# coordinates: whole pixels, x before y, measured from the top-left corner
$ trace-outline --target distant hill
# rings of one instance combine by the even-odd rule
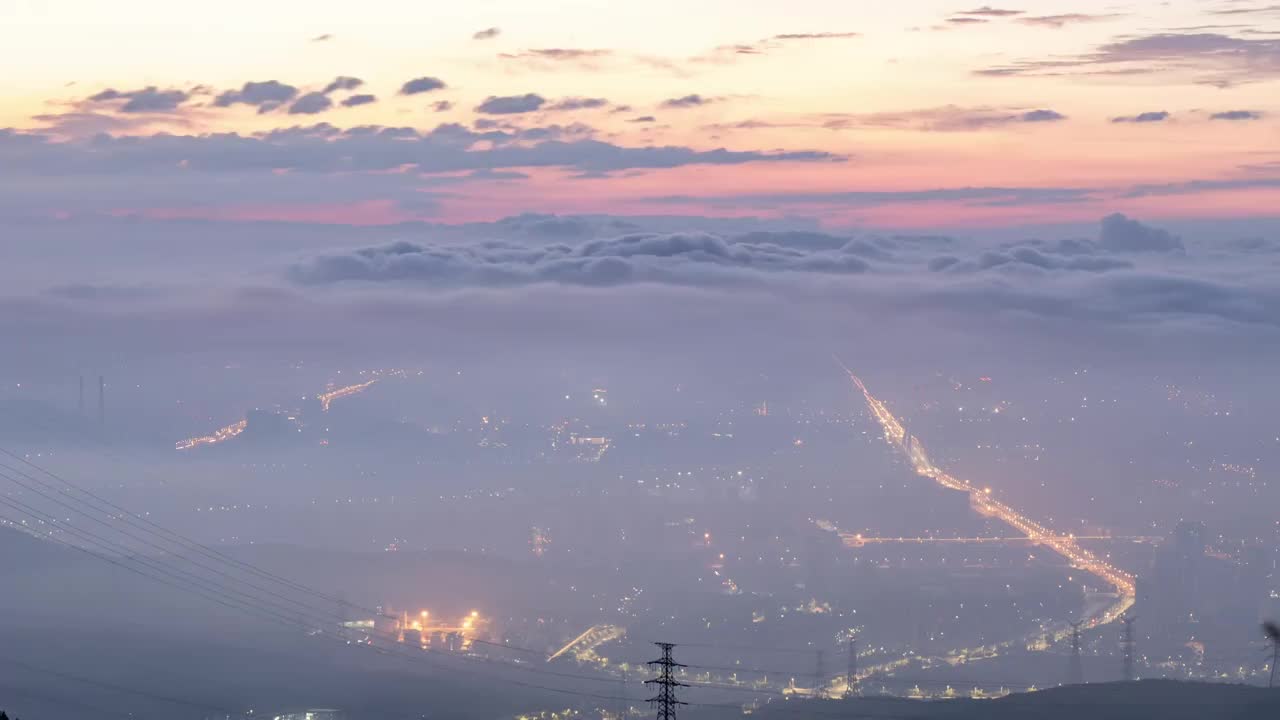
[[[974,700],[918,701],[896,698],[865,698],[817,703],[803,700],[769,704],[755,714],[771,720],[793,720],[798,717],[903,720],[1204,720],[1258,720],[1280,718],[1280,690],[1229,684],[1183,682],[1168,680],[1149,680],[1133,683],[1111,683],[1071,686],[1017,694],[994,700]]]

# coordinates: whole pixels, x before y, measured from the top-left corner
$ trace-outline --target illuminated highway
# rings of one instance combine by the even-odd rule
[[[1026,542],[1042,544],[1044,539],[1030,536],[1004,537],[868,537],[860,534],[841,532],[840,536],[847,547],[855,548],[873,544],[1000,544]],[[1084,536],[1068,536],[1053,538],[1060,541],[1074,540],[1109,541],[1117,541],[1141,543],[1159,543],[1163,538],[1156,536],[1114,536],[1106,535]]]
[[[1087,549],[1081,547],[1074,536],[1055,533],[995,498],[990,488],[981,488],[954,477],[932,464],[918,439],[907,434],[903,426],[881,401],[870,393],[860,378],[850,372],[849,377],[864,396],[871,411],[883,428],[886,441],[904,453],[918,474],[932,479],[943,487],[968,493],[973,507],[977,512],[1000,520],[1036,543],[1046,546],[1068,561],[1070,565],[1090,573],[1114,589],[1118,596],[1116,607],[1101,617],[1092,620],[1089,624],[1094,625],[1113,621],[1132,605],[1135,592],[1135,583],[1132,575],[1113,566]]]
[[[321,404],[322,411],[328,412],[332,403],[336,400],[363,392],[378,381],[377,377],[366,382],[347,386],[327,389],[326,392],[316,395]]]
[[[228,426],[221,428],[209,435],[189,438],[176,443],[175,448],[180,451],[189,450],[199,446],[216,444],[240,435],[247,428],[247,420],[242,419]]]

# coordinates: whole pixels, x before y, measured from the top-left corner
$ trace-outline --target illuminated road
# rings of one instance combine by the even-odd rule
[[[840,536],[847,547],[857,548],[872,544],[1000,544],[1026,542],[1042,544],[1044,539],[1030,536],[1006,537],[868,537],[858,534],[841,532]],[[1112,536],[1106,535],[1084,536],[1068,536],[1056,536],[1054,540],[1065,541],[1069,540],[1116,541],[1142,543],[1161,542],[1163,538],[1156,536]]]
[[[189,450],[199,446],[216,444],[240,435],[247,428],[247,420],[240,420],[216,431],[211,435],[189,438],[176,443],[175,448],[180,451]]]
[[[849,372],[849,377],[864,396],[869,407],[884,431],[886,441],[904,453],[918,474],[932,479],[942,486],[968,493],[972,505],[977,512],[1000,520],[1038,544],[1046,546],[1068,561],[1070,565],[1090,573],[1114,589],[1119,597],[1117,606],[1123,606],[1115,613],[1109,613],[1093,625],[1112,621],[1130,607],[1135,593],[1135,583],[1132,575],[1115,567],[1079,545],[1075,536],[1055,533],[995,498],[990,488],[979,488],[965,480],[957,479],[931,463],[922,444],[913,436],[907,435],[904,428],[883,402],[871,395],[861,379]]]
[[[1002,521],[1031,542],[1047,547],[1067,561],[1071,566],[1090,573],[1115,591],[1099,603],[1097,594],[1090,598],[1084,613],[1083,627],[1090,628],[1110,623],[1120,618],[1133,606],[1135,598],[1135,581],[1132,575],[1115,567],[1078,544],[1079,538],[1054,532],[993,497],[991,489],[978,487],[965,480],[957,479],[933,464],[918,439],[907,434],[904,427],[882,401],[872,395],[860,378],[844,367],[857,389],[862,393],[871,411],[883,429],[886,442],[904,454],[918,474],[931,479],[944,487],[968,493],[973,508],[979,513]],[[1023,645],[1028,649],[1043,649],[1050,642],[1062,640],[1069,631],[1069,624],[1065,621],[1029,636],[975,648],[958,649],[944,656],[930,657],[898,658],[881,664],[864,667],[858,674],[859,681],[869,679],[879,674],[890,673],[918,663],[920,667],[955,665],[998,656],[1004,651]],[[839,680],[830,688],[836,692],[843,689],[843,680]]]
[[[328,412],[332,403],[336,400],[363,392],[378,381],[377,377],[366,382],[342,387],[328,389],[327,391],[316,396],[321,403],[322,411]]]

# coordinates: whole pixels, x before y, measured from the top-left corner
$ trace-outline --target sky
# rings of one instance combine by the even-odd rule
[[[827,228],[1003,227],[1054,222],[1085,222],[1119,211],[1156,219],[1271,216],[1280,190],[1276,82],[1280,75],[1280,7],[1258,0],[969,4],[931,0],[890,4],[812,0],[750,6],[724,1],[621,3],[584,0],[547,4],[490,0],[448,8],[412,2],[224,2],[202,11],[158,0],[106,4],[85,0],[7,0],[0,12],[0,62],[24,69],[0,89],[0,214],[11,217],[125,216],[359,224],[491,221],[525,212],[738,217],[814,217]]]
[[[863,369],[993,362],[1039,371],[1043,364],[1166,365],[1191,373],[1210,363],[1267,366],[1280,348],[1278,104],[1280,9],[1261,1],[973,4],[922,0],[893,4],[800,0],[785,4],[477,1],[443,11],[425,3],[227,2],[205,9],[144,0],[121,4],[21,1],[4,4],[0,61],[25,69],[0,89],[0,214],[5,224],[0,330],[24,339],[0,360],[15,382],[166,364],[164,372],[237,364],[251,354],[361,368],[426,357],[543,369],[652,373],[657,354],[706,374],[724,366],[777,375],[829,372],[833,350]]]

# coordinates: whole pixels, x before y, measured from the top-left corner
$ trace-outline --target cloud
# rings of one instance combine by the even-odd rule
[[[299,114],[318,114],[330,109],[333,105],[332,100],[325,94],[321,92],[313,92],[302,95],[289,106],[288,113],[292,115]]]
[[[401,95],[409,96],[443,89],[447,86],[443,81],[436,77],[424,76],[407,81],[404,83],[399,91]]]
[[[377,99],[375,95],[369,94],[355,94],[344,99],[340,104],[345,107],[355,107],[374,103]]]
[[[97,104],[112,103],[119,103],[118,110],[124,113],[164,113],[174,111],[190,98],[190,92],[177,89],[160,89],[155,86],[149,86],[141,89],[123,92],[108,88],[88,98],[88,102]]]
[[[1182,74],[1194,78],[1196,82],[1225,86],[1280,75],[1280,39],[1270,38],[1250,39],[1209,32],[1167,33],[1131,36],[1100,46],[1092,52],[1080,55],[1037,60],[1023,60],[1008,64],[980,69],[977,74],[992,77],[1077,75],[1106,75],[1113,76],[1167,74]]]
[[[844,252],[841,245],[821,250],[802,250],[774,242],[752,242],[706,233],[635,233],[607,239],[591,239],[573,244],[535,245],[498,241],[464,245],[442,245],[399,242],[337,254],[321,255],[291,267],[287,276],[297,284],[312,286],[355,282],[410,284],[436,288],[478,286],[497,287],[543,283],[597,286],[613,286],[637,283],[713,285],[745,281],[759,275],[784,272],[841,275],[865,273],[871,266],[853,253]],[[552,233],[557,237],[578,236],[582,228],[571,222],[572,234],[559,224]]]
[[[364,85],[364,81],[359,78],[347,76],[339,76],[329,83],[321,92],[325,94],[329,94],[338,91],[349,91],[357,89]]]
[[[432,103],[431,107],[434,112],[444,112],[453,108],[454,106],[452,102],[447,100],[440,100]]]
[[[426,132],[404,127],[364,126],[342,129],[322,123],[250,135],[219,133],[203,135],[156,134],[123,136],[97,135],[74,141],[52,133],[0,131],[0,167],[6,168],[0,183],[0,217],[27,217],[33,214],[173,210],[208,217],[238,206],[261,206],[265,198],[283,214],[293,207],[379,203],[389,212],[421,216],[438,212],[437,199],[444,186],[465,183],[468,172],[553,168],[580,175],[707,165],[836,162],[844,158],[820,151],[767,152],[754,150],[700,149],[674,145],[626,146],[594,139],[590,127],[575,125],[480,131],[448,122]]]
[[[1017,116],[1014,122],[1038,123],[1045,122],[1055,122],[1067,119],[1066,116],[1053,110],[1040,109],[1023,113]]]
[[[984,207],[1007,207],[1029,205],[1075,203],[1093,199],[1096,190],[1081,188],[1054,188],[962,187],[913,190],[810,192],[750,193],[727,195],[672,195],[649,198],[653,202],[672,204],[686,204],[705,205],[728,208],[779,208],[794,205],[810,205],[856,207],[867,207],[907,203],[952,202]]]
[[[1009,109],[982,107],[970,108],[954,106],[865,114],[846,114],[826,116],[822,127],[835,130],[857,127],[875,127],[947,132],[962,131],[975,131],[1014,125],[1060,122],[1067,119],[1065,115],[1050,109]]]
[[[474,40],[486,40],[496,38],[501,32],[500,28],[496,27],[490,27],[473,33],[472,38]]]
[[[309,42],[326,42],[332,40],[335,36],[329,33],[325,33],[312,37]]]
[[[1242,121],[1262,119],[1263,115],[1261,112],[1248,110],[1234,110],[1215,113],[1210,116],[1210,120]]]
[[[815,33],[790,33],[778,34],[771,37],[772,40],[781,41],[808,40],[839,39],[849,39],[861,37],[861,33],[855,32],[819,32]]]
[[[247,82],[238,90],[228,90],[218,95],[215,99],[213,104],[217,107],[228,107],[239,104],[244,104],[257,107],[259,113],[269,112],[296,97],[299,91],[296,87],[273,80],[266,81]]]
[[[651,123],[656,122],[656,117],[651,115],[643,115],[645,116],[640,116],[629,119],[627,122],[632,123]]]
[[[128,117],[105,113],[77,111],[73,112],[35,115],[32,119],[38,122],[46,124],[42,131],[69,137],[87,137],[102,133],[117,133],[132,130],[144,126],[150,122],[149,118],[136,116]]]
[[[554,47],[528,49],[513,53],[502,53],[497,56],[504,61],[515,65],[519,65],[531,70],[551,72],[569,66],[592,71],[600,69],[605,62],[614,56],[614,51],[608,49],[592,48],[565,48]]]
[[[1268,6],[1221,8],[1209,11],[1212,15],[1222,15],[1226,16],[1235,15],[1280,13],[1280,5],[1270,5]]]
[[[1019,10],[1001,9],[995,8],[988,6],[983,6],[978,8],[971,10],[957,12],[956,15],[964,16],[983,17],[1010,17],[1024,14],[1024,11]]]
[[[715,102],[714,98],[708,98],[698,94],[690,94],[685,96],[669,98],[663,101],[659,107],[670,109],[682,109],[703,106]]]
[[[1025,25],[1055,29],[1060,29],[1069,25],[1102,22],[1121,17],[1119,14],[1093,14],[1069,13],[1052,15],[1019,17],[1015,21]]]
[[[1112,214],[1102,220],[1100,243],[1104,249],[1114,252],[1167,252],[1184,249],[1183,240],[1164,230],[1145,225],[1122,214]]]
[[[604,98],[576,97],[567,97],[559,100],[543,108],[548,111],[567,111],[587,109],[597,109],[606,107],[610,104],[608,100]]]
[[[1130,116],[1122,116],[1112,118],[1111,122],[1116,123],[1157,123],[1162,122],[1170,118],[1171,114],[1166,111],[1149,111]]]
[[[532,93],[522,95],[512,96],[490,96],[476,106],[475,111],[480,113],[504,115],[534,112],[542,107],[546,101],[542,96]]]
[[[613,51],[605,49],[558,48],[542,48],[538,49],[528,49],[516,54],[503,54],[502,57],[510,59],[523,59],[534,58],[546,60],[574,61],[584,59],[605,57],[611,55]]]

